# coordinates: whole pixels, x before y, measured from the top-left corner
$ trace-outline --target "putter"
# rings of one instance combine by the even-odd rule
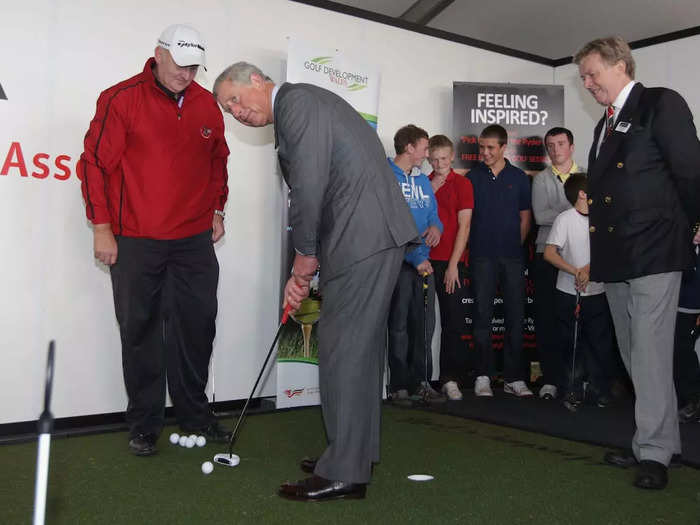
[[[564,401],[564,406],[570,411],[575,413],[578,409],[580,404],[573,390],[573,386],[575,373],[576,355],[578,332],[578,326],[581,306],[580,303],[580,291],[576,290],[576,303],[574,311],[574,335],[572,359],[572,368],[569,383],[569,390]]]
[[[424,320],[423,318],[424,336],[424,345],[425,363],[424,361],[425,369],[424,368],[425,376],[425,385],[430,389],[430,385],[428,375],[428,356],[431,351],[431,348],[428,335],[428,327],[427,322],[429,302],[428,301],[428,293],[429,287],[428,274],[426,271],[423,275],[423,280],[422,284],[423,292]],[[429,390],[426,389],[423,393],[422,402],[427,405],[431,404],[429,397]],[[438,402],[443,401],[440,399],[436,399],[432,402]]]
[[[429,352],[428,343],[427,315],[428,307],[428,273],[424,272],[422,276],[423,301],[424,311],[423,325],[424,331],[424,375],[425,385],[429,385],[428,380],[428,372],[427,368],[428,364],[428,350]],[[425,404],[429,404],[427,388],[423,391],[422,402]]]
[[[282,327],[286,324],[289,316],[291,307],[287,305],[284,310],[282,317],[275,336],[263,365],[247,400],[241,412],[235,425],[229,442],[228,453],[219,453],[214,456],[213,461],[219,464],[231,467],[238,465],[240,461],[240,457],[232,452],[233,446],[241,424],[244,418],[251,400],[256,390],[269,361],[281,332]]]
[[[45,385],[44,409],[39,418],[38,423],[38,444],[35,491],[33,525],[42,525],[45,521],[45,514],[49,461],[50,444],[53,425],[53,416],[50,410],[50,404],[54,371],[54,363],[55,345],[54,341],[49,341]]]

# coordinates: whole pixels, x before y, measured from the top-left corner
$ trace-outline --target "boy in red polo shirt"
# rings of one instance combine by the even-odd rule
[[[454,158],[454,147],[450,139],[444,135],[435,135],[429,139],[429,161],[434,170],[429,176],[438,205],[438,214],[444,228],[439,244],[430,250],[430,259],[435,275],[435,283],[440,309],[441,330],[440,375],[443,391],[450,400],[462,400],[462,394],[459,385],[466,373],[467,363],[466,347],[461,338],[464,322],[461,300],[461,296],[455,292],[463,283],[466,271],[465,266],[467,255],[466,249],[474,204],[472,184],[467,178],[456,173],[451,169]]]

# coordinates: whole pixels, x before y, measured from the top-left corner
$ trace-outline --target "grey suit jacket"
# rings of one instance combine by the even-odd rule
[[[388,248],[402,246],[417,241],[419,237],[413,218],[386,159],[385,153],[376,133],[352,106],[334,93],[314,85],[285,83],[279,89],[274,102],[274,127],[279,159],[283,175],[290,189],[290,220],[294,247],[299,253],[317,256],[321,267],[321,281],[326,281],[347,267],[371,255]]]

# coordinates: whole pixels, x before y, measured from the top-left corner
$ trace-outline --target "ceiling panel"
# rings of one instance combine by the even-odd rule
[[[338,3],[388,16],[397,17],[401,16],[416,0],[345,0],[347,1],[336,2]]]
[[[700,27],[700,0],[502,0],[487,2],[480,0],[456,0],[427,24],[428,30],[438,30],[554,60],[570,56],[584,43],[598,37],[618,34],[631,42],[655,37],[687,29]],[[331,2],[315,0],[312,4],[333,9],[343,5],[397,18],[414,4],[416,0],[350,0]]]
[[[429,23],[429,27],[455,33],[553,59],[569,56],[588,41],[598,37],[619,34],[629,41],[644,39],[700,25],[700,0],[675,0],[671,1],[645,0],[588,0],[584,2],[572,1],[530,0],[526,2],[515,0],[501,0],[491,3],[485,9],[483,3],[472,0],[457,0]]]

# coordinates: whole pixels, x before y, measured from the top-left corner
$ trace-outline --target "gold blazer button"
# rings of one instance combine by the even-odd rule
[[[605,196],[604,199],[605,204],[609,205],[612,201],[612,197],[610,196]]]
[[[616,166],[618,167],[616,168],[622,168],[624,167],[624,163],[622,162],[618,162]]]
[[[590,226],[589,231],[589,232],[594,233],[596,230],[595,226]]]
[[[607,229],[610,233],[614,231],[614,226],[609,226]]]
[[[591,198],[589,198],[587,202],[587,203],[589,206],[593,204],[593,199]]]

